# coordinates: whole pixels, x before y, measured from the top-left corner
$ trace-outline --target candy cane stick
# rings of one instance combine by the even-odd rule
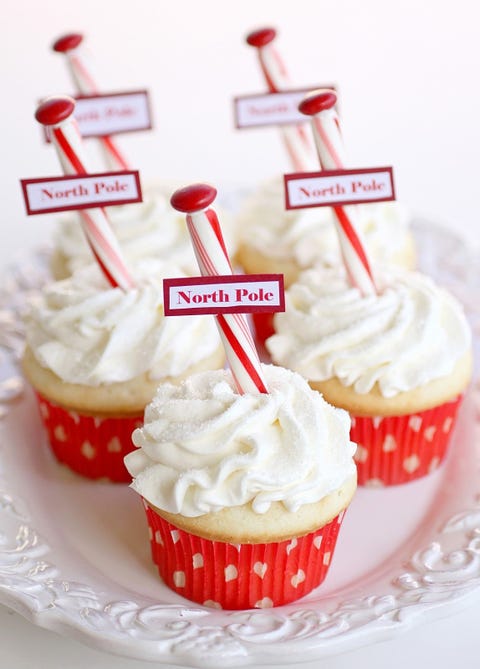
[[[84,95],[95,95],[99,92],[89,66],[85,51],[81,46],[83,39],[81,34],[73,33],[62,36],[53,43],[53,50],[60,53],[63,53],[66,57],[71,76],[79,94]],[[111,137],[108,136],[98,137],[107,160],[108,165],[114,169],[123,170],[128,170],[129,166],[126,160]]]
[[[88,174],[87,163],[84,153],[82,141],[77,124],[73,117],[75,106],[74,100],[68,97],[54,97],[44,101],[37,109],[35,116],[38,122],[49,128],[52,141],[56,149],[65,174],[70,175],[83,175]],[[134,282],[123,260],[121,251],[110,225],[104,209],[98,208],[94,208],[86,210],[80,210],[81,223],[88,242],[95,257],[108,282],[114,287],[119,287],[125,290],[134,286]]]
[[[171,198],[171,203],[174,208],[186,214],[187,224],[202,276],[232,275],[232,269],[217,216],[214,210],[209,207],[215,199],[217,192],[215,188],[205,184],[195,184],[176,191]],[[233,314],[220,314],[215,316],[230,367],[239,392],[244,393],[268,393],[258,356],[245,315],[235,313]]]
[[[282,60],[272,44],[277,32],[271,28],[265,28],[249,33],[246,38],[247,43],[257,49],[259,61],[268,89],[272,93],[280,92],[291,86],[285,66]],[[294,170],[301,172],[308,171],[314,165],[315,155],[313,146],[304,126],[298,125],[294,126],[283,126],[279,128]]]
[[[338,117],[334,107],[337,98],[335,92],[331,90],[320,90],[308,94],[300,104],[298,109],[304,114],[312,117],[312,126],[319,159],[322,169],[328,170],[337,169],[345,169],[344,147],[341,135]],[[345,267],[352,284],[358,287],[364,295],[374,294],[377,292],[370,262],[361,236],[355,224],[356,216],[355,206],[333,206],[337,223],[337,231]]]

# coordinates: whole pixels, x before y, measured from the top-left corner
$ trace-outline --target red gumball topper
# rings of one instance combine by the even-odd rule
[[[335,214],[336,227],[345,267],[353,285],[357,286],[363,294],[376,294],[376,285],[370,262],[356,222],[357,214],[353,204],[386,201],[395,199],[392,167],[356,169],[345,169],[344,147],[338,116],[335,109],[337,98],[335,91],[323,89],[308,94],[299,105],[299,111],[310,118],[319,160],[322,171],[316,172],[289,174],[284,176],[286,209],[294,209],[319,206],[332,206]]]
[[[306,171],[315,167],[315,150],[303,117],[298,110],[298,104],[307,92],[317,87],[292,88],[285,64],[275,48],[274,43],[277,33],[273,27],[264,27],[251,32],[246,36],[246,42],[257,50],[259,65],[269,92],[265,94],[239,96],[234,99],[235,121],[236,128],[247,128],[274,124],[278,126],[293,168],[298,171]]]
[[[129,170],[128,162],[111,135],[127,132],[139,131],[151,129],[152,125],[148,94],[145,90],[100,94],[93,72],[93,68],[85,48],[83,35],[79,33],[70,33],[59,37],[53,42],[52,49],[65,57],[77,93],[76,98],[77,102],[75,114],[83,137],[97,137],[108,166],[116,170]]]
[[[71,183],[54,192],[52,185],[41,185],[40,201],[44,198],[51,199],[79,196],[90,187],[98,190],[104,198],[103,190],[109,190],[105,182],[100,180],[108,175],[89,175],[88,161],[73,113],[75,109],[75,103],[70,97],[51,97],[40,104],[35,113],[37,121],[50,129],[52,140],[67,179],[62,182],[67,183],[72,176],[76,178],[76,186]],[[109,284],[114,287],[119,287],[125,290],[134,287],[134,281],[123,259],[121,250],[108,220],[106,212],[95,203],[88,211],[84,208],[80,212],[82,226],[93,254]],[[25,194],[29,190],[25,179],[22,183]],[[117,191],[120,183],[117,176]],[[50,182],[62,181],[54,178]],[[29,180],[34,183],[43,180]],[[138,172],[136,176],[138,186]]]

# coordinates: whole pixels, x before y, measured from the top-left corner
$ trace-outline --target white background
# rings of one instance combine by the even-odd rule
[[[475,0],[361,0],[243,0],[237,3],[215,0],[139,0],[129,3],[116,0],[69,2],[54,0],[2,0],[0,77],[2,96],[1,184],[2,204],[0,264],[4,265],[21,249],[49,238],[53,217],[25,217],[18,179],[60,174],[53,150],[45,145],[33,116],[36,100],[48,94],[73,92],[62,57],[48,49],[53,39],[68,31],[85,32],[94,60],[98,80],[104,92],[147,87],[151,91],[155,126],[152,132],[120,137],[119,143],[133,166],[147,176],[209,181],[220,186],[254,185],[258,180],[290,169],[274,128],[234,131],[232,96],[265,90],[253,50],[242,41],[247,31],[267,24],[279,28],[278,49],[286,61],[295,86],[336,83],[341,93],[340,106],[351,167],[394,165],[397,196],[416,212],[457,231],[472,245],[478,245],[480,114],[479,74],[480,70],[479,19]],[[477,666],[480,600],[461,613],[453,613],[448,620],[428,624],[390,641],[305,667],[419,667],[431,664],[441,669],[460,664],[465,668]],[[138,669],[149,665],[99,653],[39,629],[0,608],[0,666],[15,669],[46,667]]]

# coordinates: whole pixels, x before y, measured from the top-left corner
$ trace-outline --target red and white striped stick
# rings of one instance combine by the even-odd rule
[[[268,89],[272,93],[280,92],[292,86],[289,79],[284,63],[272,43],[277,34],[273,28],[263,28],[250,33],[246,37],[247,44],[257,48],[259,61]],[[294,171],[303,172],[313,169],[315,162],[315,151],[305,126],[297,125],[293,126],[283,126],[279,128]]]
[[[172,195],[171,204],[177,210],[185,213],[189,231],[202,276],[232,275],[233,273],[217,216],[214,210],[209,208],[217,194],[216,188],[205,184],[195,184],[178,190]],[[260,362],[245,314],[232,313],[234,314],[220,314],[215,316],[231,370],[239,392],[244,393],[268,393]]]
[[[299,110],[304,114],[312,117],[312,126],[319,159],[323,170],[345,169],[345,152],[338,117],[334,107],[337,99],[335,91],[325,89],[311,92],[302,101],[299,106]],[[365,295],[376,294],[377,290],[371,266],[361,234],[355,225],[356,217],[355,205],[345,206],[333,206],[337,225],[337,231],[344,263],[351,282]]]
[[[89,173],[83,145],[78,126],[73,116],[75,105],[74,99],[65,96],[48,98],[37,108],[35,116],[38,122],[49,128],[52,141],[57,151],[65,175],[85,175]],[[121,250],[108,220],[105,210],[101,208],[92,208],[78,211],[87,240],[100,267],[111,286],[121,288],[125,290],[134,287],[134,282],[124,262]]]
[[[78,94],[83,95],[97,95],[99,91],[90,69],[86,52],[82,49],[83,35],[76,33],[71,33],[58,38],[53,45],[53,50],[60,53],[63,53],[66,57],[70,73]],[[113,139],[109,136],[104,136],[98,138],[106,158],[108,166],[115,170],[129,170],[129,165],[125,158],[118,148]]]

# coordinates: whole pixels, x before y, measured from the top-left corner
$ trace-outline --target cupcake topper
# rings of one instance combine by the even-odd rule
[[[260,66],[270,93],[278,93],[290,86],[289,78],[283,61],[272,44],[276,36],[276,31],[272,28],[264,28],[249,33],[246,38],[246,43],[257,49]],[[307,171],[312,162],[314,153],[310,139],[302,125],[282,126],[280,129],[287,151],[293,167],[296,171]]]
[[[177,210],[185,213],[188,228],[202,276],[233,275],[232,269],[217,216],[214,210],[210,208],[217,194],[216,188],[205,184],[195,184],[178,190],[172,195],[171,204]],[[239,393],[268,393],[258,355],[244,313],[218,313],[216,317],[217,323],[232,373],[238,389]]]
[[[73,117],[75,106],[74,100],[65,96],[48,98],[37,108],[35,116],[38,122],[49,128],[52,140],[60,160],[65,175],[88,175],[88,169],[82,141],[76,122]],[[97,207],[87,210],[80,211],[81,221],[87,240],[100,267],[109,283],[114,287],[119,287],[125,290],[134,286],[134,282],[124,262],[120,248],[111,228],[105,210]]]
[[[98,95],[99,91],[88,66],[85,52],[82,48],[83,36],[77,33],[71,33],[60,37],[53,44],[53,50],[59,53],[63,53],[66,57],[72,79],[77,89],[78,94],[83,95]],[[130,169],[125,158],[119,150],[116,144],[110,136],[101,136],[99,139],[108,164],[112,166],[112,169],[125,170]]]
[[[312,127],[321,167],[325,170],[341,170],[345,169],[344,160],[344,147],[341,135],[338,117],[334,108],[337,99],[334,90],[319,90],[310,94],[299,104],[299,110],[304,114],[312,117]],[[355,208],[350,206],[346,207],[335,205],[333,207],[337,224],[337,231],[344,263],[351,282],[365,295],[373,294],[377,292],[370,263],[359,233],[355,226]]]

